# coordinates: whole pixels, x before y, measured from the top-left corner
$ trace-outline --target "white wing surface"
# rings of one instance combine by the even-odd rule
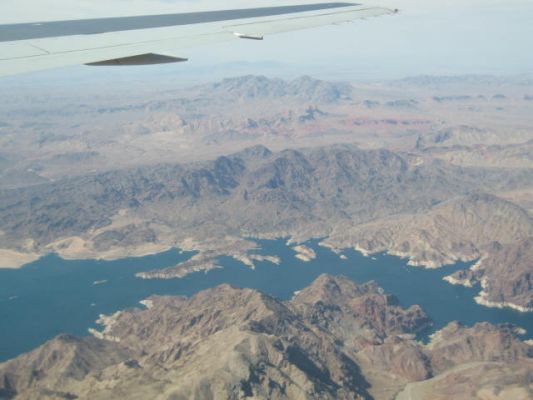
[[[0,76],[16,74],[78,64],[99,65],[138,65],[187,61],[181,55],[181,49],[238,38],[261,40],[266,35],[346,22],[395,13],[392,9],[365,6],[349,3],[323,3],[287,6],[213,11],[190,13],[62,21],[0,25]]]

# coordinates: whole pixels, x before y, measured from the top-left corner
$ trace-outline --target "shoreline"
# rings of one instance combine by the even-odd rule
[[[61,249],[56,249],[46,254],[56,254],[65,260],[87,260],[85,259],[95,260],[112,261],[132,257],[142,257],[159,254],[172,249],[175,247],[167,244],[156,244],[151,243],[136,247],[119,247],[110,249],[106,251],[100,252],[96,250],[89,249],[75,250],[71,248]]]
[[[442,278],[442,279],[452,285],[463,286],[468,288],[472,288],[474,286],[470,280],[466,279],[462,280],[454,278],[452,275],[449,275]]]
[[[129,247],[119,248],[114,248],[105,252],[98,252],[95,250],[72,251],[69,247],[65,251],[54,249],[41,253],[23,253],[8,249],[0,249],[0,270],[5,269],[21,269],[27,265],[51,254],[55,254],[64,260],[72,261],[85,260],[94,260],[113,261],[133,257],[144,257],[159,254],[174,248],[174,246],[159,244],[151,244],[134,248]]]
[[[121,339],[110,334],[113,327],[116,323],[118,319],[124,311],[118,311],[110,315],[100,314],[98,319],[96,320],[96,324],[102,327],[104,329],[100,330],[93,328],[88,329],[89,334],[101,340],[105,340],[112,341],[118,343]]]
[[[516,311],[524,313],[533,312],[533,308],[526,307],[517,305],[509,302],[496,302],[488,300],[489,293],[485,291],[488,285],[488,282],[486,278],[483,278],[480,283],[481,289],[478,295],[474,297],[475,302],[480,305],[490,308],[495,308],[502,309],[506,308],[515,310]]]
[[[525,313],[533,312],[533,308],[524,307],[512,303],[506,302],[494,302],[487,299],[488,294],[482,290],[478,295],[474,297],[475,302],[480,305],[490,308],[505,309],[511,309],[518,312]]]

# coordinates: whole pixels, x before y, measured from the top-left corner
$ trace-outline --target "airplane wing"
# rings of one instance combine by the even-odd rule
[[[349,3],[323,3],[187,13],[44,22],[0,25],[0,77],[10,75],[78,64],[97,65],[139,65],[186,61],[181,50],[198,45],[220,42],[235,38],[261,40],[266,35],[346,22],[395,13],[395,10]]]

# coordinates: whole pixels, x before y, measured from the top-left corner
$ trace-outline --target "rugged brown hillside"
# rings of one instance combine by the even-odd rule
[[[416,342],[408,336],[427,326],[429,320],[417,306],[405,310],[373,283],[358,285],[345,278],[323,275],[291,301],[283,302],[249,289],[236,289],[225,285],[199,293],[192,298],[174,297],[152,297],[144,302],[146,309],[131,309],[100,319],[105,329],[94,338],[79,338],[63,335],[27,354],[0,365],[0,399],[98,399],[121,398],[140,399],[157,397],[163,399],[239,399],[244,398],[279,399],[391,399],[410,382],[422,381],[442,390],[433,383],[460,368],[468,368],[475,377],[487,369],[506,369],[506,374],[496,376],[490,385],[521,394],[531,395],[523,374],[524,369],[531,366],[532,348],[515,338],[511,328],[481,324],[468,329],[452,324],[436,335],[427,347]],[[460,383],[476,394],[485,390],[486,380],[480,382],[467,375]],[[510,367],[520,366],[513,374]]]
[[[458,272],[446,278],[451,283],[471,286],[481,282],[482,290],[476,301],[481,304],[493,307],[502,307],[507,306],[523,311],[533,311],[533,240],[531,236],[517,242],[502,244],[498,242],[494,242],[481,260],[468,270]]]
[[[489,253],[488,257],[481,262],[481,268],[484,272],[483,279],[484,285],[484,290],[487,294],[486,300],[498,304],[504,302],[516,304],[521,306],[526,309],[533,310],[533,235],[524,240],[498,248]]]
[[[409,264],[436,267],[453,263],[459,260],[468,261],[482,258],[481,262],[474,267],[472,271],[460,271],[448,279],[451,283],[473,285],[483,280],[487,300],[496,304],[514,305],[523,309],[531,308],[533,296],[533,286],[531,282],[532,261],[530,237],[533,233],[533,218],[525,210],[510,202],[489,194],[473,194],[441,203],[424,212],[379,219],[370,223],[353,226],[339,225],[325,242],[334,247],[355,247],[364,252],[370,253],[384,251],[411,259]]]
[[[437,267],[446,264],[453,263],[459,260],[473,260],[490,251],[494,242],[503,244],[519,242],[533,234],[533,218],[523,209],[512,203],[486,193],[475,193],[470,195],[458,197],[439,204],[423,212],[380,219],[372,222],[351,227],[340,227],[334,231],[327,242],[341,247],[355,246],[368,253],[384,251],[409,257],[411,264]]]
[[[420,213],[448,200],[480,191],[506,191],[533,186],[533,177],[524,170],[491,170],[455,167],[438,161],[426,164],[413,164],[408,156],[384,150],[366,151],[350,146],[334,146],[301,151],[289,150],[273,154],[262,146],[204,163],[164,165],[119,171],[61,180],[53,183],[12,190],[0,190],[0,247],[29,252],[45,252],[53,250],[74,256],[76,252],[101,257],[116,249],[153,244],[172,246],[187,237],[262,236],[290,235],[303,237],[327,235],[343,222],[352,226],[401,214]]]
[[[464,328],[453,322],[435,335],[425,351],[429,358],[434,374],[432,378],[424,381],[408,384],[398,396],[396,400],[421,399],[473,399],[496,400],[512,399],[523,400],[530,399],[533,395],[531,388],[531,377],[533,350],[531,345],[513,341],[513,327],[507,326],[495,327],[486,323],[478,324],[471,328]]]

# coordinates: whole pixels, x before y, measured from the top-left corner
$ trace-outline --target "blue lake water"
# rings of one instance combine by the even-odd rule
[[[513,323],[527,329],[526,338],[533,338],[533,313],[520,313],[512,310],[481,307],[473,299],[480,289],[452,286],[441,278],[469,264],[461,263],[435,270],[407,267],[405,260],[382,253],[370,259],[353,250],[343,251],[348,260],[343,260],[329,249],[318,246],[317,241],[307,243],[317,252],[317,258],[309,262],[303,262],[295,258],[295,252],[281,240],[260,240],[258,254],[275,255],[281,258],[281,266],[267,262],[258,263],[254,271],[229,257],[221,257],[218,263],[225,268],[191,274],[181,279],[163,280],[143,280],[134,277],[135,273],[172,266],[191,257],[193,253],[184,253],[174,250],[151,256],[110,261],[86,260],[71,261],[62,259],[55,255],[49,255],[18,270],[0,270],[0,361],[12,358],[36,347],[60,333],[87,335],[89,327],[94,327],[99,314],[109,314],[129,307],[138,306],[138,302],[153,294],[192,295],[198,291],[225,283],[238,287],[254,288],[284,300],[291,298],[294,292],[307,286],[322,273],[341,274],[361,283],[374,279],[389,293],[396,295],[404,306],[419,304],[435,322],[432,330],[424,333],[421,338],[454,320],[470,325],[482,321],[497,323]],[[102,282],[94,286],[95,281]]]

